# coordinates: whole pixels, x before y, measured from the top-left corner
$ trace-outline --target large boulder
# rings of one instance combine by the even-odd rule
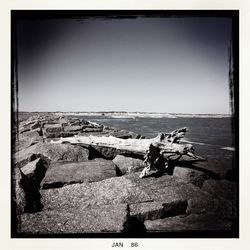
[[[189,168],[185,168],[176,166],[174,169],[173,174],[175,176],[182,179],[187,182],[191,183],[199,187],[201,187],[205,180],[209,179],[209,176],[205,173],[201,171]]]
[[[232,231],[232,221],[224,220],[218,218],[213,214],[202,214],[200,215],[196,214],[192,214],[186,217],[180,216],[170,217],[162,219],[152,220],[145,220],[144,224],[148,232],[154,232],[175,233],[186,232],[190,233],[194,232],[193,236],[198,235],[201,233],[208,232],[221,232]]]
[[[216,215],[216,217],[221,219],[224,220],[230,220],[232,221],[238,217],[237,209],[235,205],[237,205],[232,202],[224,199],[217,199],[210,196],[206,197],[200,198],[193,198],[189,200],[188,201],[188,206],[186,212],[188,214],[212,214]]]
[[[90,182],[94,182],[99,181],[116,176],[116,168],[115,164],[111,161],[106,160],[102,159],[97,159],[92,161],[82,162],[60,162],[52,163],[49,168],[43,181],[42,188],[46,189],[49,188],[62,187],[62,186],[74,183]]]
[[[41,131],[40,129],[36,129],[34,130],[30,130],[26,132],[24,132],[18,135],[16,139],[17,139],[16,142],[15,147],[15,151],[19,151],[26,148],[39,142],[42,142],[43,140],[42,136],[39,135],[41,135]]]
[[[145,166],[142,160],[141,159],[131,158],[133,157],[128,157],[121,155],[117,155],[113,160],[113,161],[118,168],[120,170],[121,174],[127,174],[135,172],[141,171]]]
[[[26,164],[30,161],[35,159],[41,156],[44,156],[48,158],[53,162],[60,161],[87,161],[88,159],[88,150],[78,145],[64,144],[41,143],[40,143],[31,146],[27,148],[15,153],[14,160],[14,164],[20,168]]]
[[[63,210],[59,212],[55,210],[49,211],[45,211],[34,214],[24,214],[21,216],[20,227],[20,233],[45,234],[69,234],[76,233],[80,234],[89,233],[121,233],[124,228],[123,226],[126,221],[127,217],[127,207],[124,203],[119,205],[111,205],[101,206],[86,208],[81,208],[75,209]]]
[[[86,207],[106,205],[125,204],[130,204],[140,202],[146,202],[152,200],[148,194],[141,188],[133,185],[130,181],[122,177],[113,177],[102,181],[89,183],[74,184],[65,186],[60,188],[46,189],[41,190],[42,198],[42,202],[44,206],[44,210],[57,210],[74,208],[81,207],[81,208]]]
[[[226,180],[216,181],[218,180],[206,180],[203,185],[202,188],[202,190],[209,193],[212,197],[217,198],[222,198],[228,200],[237,200],[237,187],[236,183]]]
[[[81,206],[81,207],[93,205],[102,205],[126,203],[127,204],[133,204],[147,202],[162,202],[162,204],[172,204],[177,201],[187,201],[192,198],[197,197],[203,197],[208,195],[207,193],[203,192],[196,186],[182,182],[171,176],[164,176],[160,178],[153,178],[139,179],[139,173],[134,174],[126,175],[119,177],[114,177],[97,182],[90,183],[74,184],[58,188],[43,190],[41,190],[45,209],[54,209],[67,208],[73,206]]]

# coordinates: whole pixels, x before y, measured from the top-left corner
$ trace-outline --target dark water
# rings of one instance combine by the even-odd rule
[[[227,149],[223,149],[223,147],[227,147],[231,148],[234,147],[232,138],[233,138],[230,118],[134,118],[114,118],[100,117],[89,116],[79,117],[80,118],[85,119],[106,125],[135,132],[150,138],[157,136],[158,133],[163,132],[170,132],[175,129],[188,126],[189,130],[184,139],[192,142],[196,153],[207,157],[211,159],[226,160],[231,161],[234,152]]]

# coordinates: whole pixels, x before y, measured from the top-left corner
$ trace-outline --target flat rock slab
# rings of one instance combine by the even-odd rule
[[[189,231],[187,232],[196,231],[200,231],[198,232],[207,231],[228,231],[232,230],[232,221],[224,220],[218,218],[213,214],[202,214],[200,215],[196,214],[192,214],[190,215],[185,217],[181,216],[178,216],[161,219],[155,220],[145,220],[144,224],[147,230],[147,232],[182,232]]]
[[[16,152],[14,158],[14,164],[19,167],[21,167],[28,163],[30,160],[34,160],[40,156],[44,156],[48,158],[53,162],[60,161],[87,161],[88,159],[88,150],[82,147],[77,145],[63,144],[41,143],[38,143],[20,151]]]
[[[134,204],[152,201],[156,202],[159,201],[165,204],[170,204],[175,201],[182,200],[187,201],[191,198],[209,196],[209,194],[200,190],[199,188],[191,184],[179,181],[179,179],[171,176],[163,176],[160,178],[152,178],[140,179],[138,176],[139,172],[134,174],[126,175],[119,177],[113,177],[102,181],[90,183],[74,184],[59,188],[41,190],[42,198],[42,202],[44,206],[44,209],[50,209],[50,210],[67,208],[79,206],[83,207],[87,206],[117,204],[125,203],[126,204]]]
[[[202,197],[209,196],[209,194],[203,191],[198,187],[192,184],[186,182],[181,179],[174,176],[170,176],[166,174],[160,177],[151,177],[140,179],[142,178],[138,178],[139,173],[136,173],[128,175],[124,175],[123,178],[129,179],[134,185],[139,187],[143,190],[150,196],[153,201],[163,201],[166,203],[171,202],[174,200],[188,200],[194,197]]]
[[[103,180],[109,178],[117,176],[116,172],[116,168],[115,164],[111,161],[106,160],[102,159],[95,159],[95,160],[84,162],[62,162],[52,163],[49,168],[44,179],[42,184],[42,188],[45,189],[59,187],[70,184],[74,183],[91,182],[95,182]]]
[[[114,177],[102,181],[89,183],[75,184],[65,186],[61,188],[57,188],[51,189],[41,190],[42,198],[42,203],[44,206],[44,210],[57,210],[74,208],[79,207],[86,207],[91,206],[119,204],[131,204],[141,202],[152,201],[150,196],[140,187],[135,186],[128,180],[122,177]]]
[[[167,217],[174,216],[182,214],[186,214],[186,210],[188,204],[186,200],[174,200],[172,201],[167,203],[163,202],[148,202],[133,204],[129,205],[130,216],[135,217],[141,221],[148,220],[154,220]]]
[[[127,205],[110,205],[108,206],[103,206],[92,208],[81,208],[74,210],[64,210],[59,213],[56,211],[45,211],[34,214],[24,214],[21,216],[20,227],[20,233],[31,234],[55,234],[88,233],[121,233],[123,230],[123,226],[126,220],[127,212]]]

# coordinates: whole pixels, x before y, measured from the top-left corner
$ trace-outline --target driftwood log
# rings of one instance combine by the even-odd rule
[[[163,164],[165,169],[168,167],[169,161],[177,161],[184,155],[190,157],[193,161],[197,161],[206,160],[202,157],[194,155],[194,150],[191,144],[182,143],[181,140],[185,135],[187,131],[186,127],[172,131],[171,133],[160,133],[157,137],[150,139],[122,139],[111,136],[77,136],[65,138],[61,138],[57,141],[51,141],[51,143],[66,143],[87,145],[109,147],[137,154],[143,154],[145,167],[141,173],[140,178],[144,177],[148,174],[152,167],[161,168]]]

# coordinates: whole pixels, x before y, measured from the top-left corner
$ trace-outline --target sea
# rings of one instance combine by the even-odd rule
[[[203,156],[211,160],[217,160],[223,162],[226,164],[232,164],[235,152],[234,133],[232,129],[231,118],[229,117],[177,117],[173,118],[165,117],[116,117],[101,115],[96,116],[94,115],[89,116],[85,115],[83,116],[77,115],[78,118],[84,119],[105,125],[114,127],[118,129],[125,129],[143,135],[147,138],[152,138],[163,132],[170,132],[176,129],[184,127],[188,127],[188,131],[184,140],[191,143],[193,146],[197,155]]]

